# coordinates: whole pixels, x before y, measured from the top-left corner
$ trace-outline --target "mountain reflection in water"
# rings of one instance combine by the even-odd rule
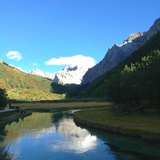
[[[23,119],[19,119],[19,121],[17,122],[12,122],[11,124],[7,124],[4,129],[6,133],[5,140],[6,141],[11,141],[20,138],[25,135],[29,134],[34,136],[36,134],[42,134],[39,132],[44,132],[44,130],[50,130],[50,127],[53,126],[52,122],[52,118],[53,114],[51,113],[43,113],[33,112],[33,114],[32,115],[27,117]]]
[[[10,123],[5,126],[4,130],[6,134],[3,141],[9,145],[10,151],[14,153],[18,160],[56,160],[61,160],[65,159],[74,160],[122,160],[148,160],[152,159],[156,160],[160,158],[159,150],[160,146],[155,144],[153,145],[138,139],[110,133],[105,132],[105,133],[99,131],[88,129],[83,129],[75,124],[72,117],[66,112],[59,112],[53,113],[47,112],[45,113],[33,112],[33,114],[23,119],[19,119],[19,121]]]
[[[19,159],[25,160],[34,159],[42,159],[47,157],[51,157],[56,158],[56,156],[62,156],[62,153],[71,154],[74,158],[78,158],[77,154],[81,157],[83,153],[90,152],[95,152],[98,158],[99,157],[98,152],[96,153],[96,149],[99,142],[96,136],[90,134],[88,130],[77,127],[74,122],[72,117],[61,116],[62,113],[57,114],[51,113],[42,113],[34,112],[31,116],[21,119],[17,122],[13,122],[5,126],[5,130],[6,134],[4,142],[9,144],[11,151],[13,151]],[[112,159],[113,155],[108,156]],[[63,159],[63,157],[60,158]],[[91,154],[93,153],[88,153]]]

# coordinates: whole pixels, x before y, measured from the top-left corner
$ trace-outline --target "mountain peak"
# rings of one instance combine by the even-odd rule
[[[83,77],[82,84],[90,83],[91,82],[99,76],[107,72],[113,68],[126,58],[128,56],[138,49],[141,46],[149,39],[155,35],[159,30],[160,32],[160,18],[158,18],[150,28],[147,32],[137,32],[129,35],[129,38],[125,40],[124,41],[121,45],[118,45],[116,44],[109,48],[105,56],[102,61],[93,67],[89,69]]]
[[[38,75],[44,77],[46,77],[53,80],[55,82],[62,85],[79,84],[81,84],[82,78],[84,74],[85,74],[88,69],[89,68],[78,66],[80,65],[75,65],[73,66],[67,66],[63,69],[55,73],[52,73],[44,72],[37,68],[31,71],[28,72],[31,74]]]
[[[75,65],[73,66],[67,66],[62,70],[67,71],[76,71],[78,68],[77,64],[75,67]]]
[[[59,71],[56,73],[54,78],[53,81],[59,84],[64,85],[77,84],[81,84],[82,80],[82,78],[88,69],[89,68],[79,66],[77,65],[73,66],[66,66],[63,70]]]
[[[134,33],[129,35],[129,38],[124,40],[123,45],[129,43],[130,43],[135,39],[138,37],[139,37],[145,34],[147,32],[136,32]]]

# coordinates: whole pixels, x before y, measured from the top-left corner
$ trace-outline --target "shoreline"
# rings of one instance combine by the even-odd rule
[[[84,118],[79,114],[81,113],[75,112],[73,118],[74,120],[77,125],[81,125],[95,129],[100,130],[106,132],[104,131],[108,131],[112,133],[120,134],[126,136],[141,138],[143,140],[154,143],[160,143],[160,134],[155,134],[153,133],[152,135],[152,131],[150,132],[144,131],[140,129],[142,128],[136,129],[138,128],[127,128],[127,127],[116,124],[117,125],[107,124],[103,124],[103,121],[102,123],[98,122],[92,121],[92,119]]]
[[[0,125],[14,121],[18,120],[20,118],[25,118],[25,117],[30,115],[33,113],[30,111],[25,112],[27,113],[19,113],[15,115],[12,115],[12,114],[7,117],[7,119],[1,120]],[[12,112],[17,112],[15,111],[9,111]]]
[[[5,109],[0,111],[0,124],[1,124],[16,120],[20,118],[24,118],[24,117],[29,115],[32,114],[32,111],[47,111],[51,112],[59,110],[67,110],[82,109],[97,108],[106,107],[106,106],[111,104],[107,102],[56,102],[52,103],[32,102],[26,103],[28,102],[24,103],[12,103],[13,106],[17,106],[25,110],[27,112],[25,113],[18,113],[17,110],[9,110],[5,108]]]

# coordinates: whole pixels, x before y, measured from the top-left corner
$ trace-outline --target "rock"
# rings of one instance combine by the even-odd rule
[[[102,61],[101,61],[96,65],[88,70],[83,77],[81,85],[92,82],[94,80],[99,76],[107,72],[113,68],[126,58],[128,56],[138,49],[141,46],[148,40],[153,36],[159,31],[160,31],[160,18],[156,20],[151,28],[146,32],[137,32],[130,35],[128,39],[124,40],[124,42],[120,45],[114,45],[110,48],[108,50],[105,56]]]
[[[53,81],[59,84],[64,85],[77,84],[81,84],[83,75],[85,74],[88,69],[89,68],[85,68],[80,66],[67,66],[67,67],[60,71],[56,73],[54,78]]]
[[[85,74],[88,69],[89,68],[87,68],[80,66],[76,65],[78,66],[67,66],[62,70],[55,73],[52,73],[44,72],[39,69],[36,69],[28,72],[31,74],[37,75],[48,78],[52,80],[56,83],[63,85],[69,85],[74,84],[78,85],[81,84],[83,75]]]

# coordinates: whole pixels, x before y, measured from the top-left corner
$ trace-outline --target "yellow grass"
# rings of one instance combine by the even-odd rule
[[[79,109],[92,108],[105,107],[110,105],[110,103],[106,102],[62,102],[46,103],[37,102],[34,102],[30,103],[15,103],[11,104],[14,106],[18,106],[22,109],[28,109],[26,110],[31,109]]]

